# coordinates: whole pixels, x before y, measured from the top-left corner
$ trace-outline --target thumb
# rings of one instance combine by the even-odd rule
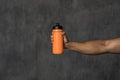
[[[64,43],[68,43],[68,39],[65,32],[63,32]]]

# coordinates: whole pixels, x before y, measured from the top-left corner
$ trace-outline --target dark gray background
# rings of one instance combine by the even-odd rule
[[[89,56],[91,55],[85,55],[72,51],[68,50],[64,50],[64,55],[51,55],[51,49],[50,36],[52,27],[56,22],[60,22],[68,36],[71,41],[81,41],[79,42],[98,39],[108,39],[120,37],[120,0],[0,0],[0,80],[120,80],[120,54],[113,54],[95,55]]]

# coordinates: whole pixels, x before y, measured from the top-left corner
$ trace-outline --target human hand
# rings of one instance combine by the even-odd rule
[[[69,41],[65,32],[64,31],[62,32],[64,43],[64,48],[67,48],[65,46]],[[51,45],[53,42],[53,35],[51,35]]]

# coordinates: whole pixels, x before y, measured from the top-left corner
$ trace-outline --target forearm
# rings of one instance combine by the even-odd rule
[[[107,52],[106,46],[105,45],[105,41],[101,40],[94,40],[96,41],[91,41],[85,42],[81,43],[83,42],[70,42],[65,44],[65,46],[67,49],[79,52],[86,54],[98,54],[102,53]]]

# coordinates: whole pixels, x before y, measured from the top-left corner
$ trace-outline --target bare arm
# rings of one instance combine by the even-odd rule
[[[109,52],[116,53],[120,53],[120,38],[115,38],[117,39],[105,40],[96,40],[84,42],[83,43],[79,42],[71,42],[65,43],[65,47],[68,49],[75,51],[84,53],[85,54],[99,54]],[[65,35],[64,37],[65,41],[67,39]]]
[[[67,47],[67,49],[75,51],[80,52],[84,54],[100,54],[109,52],[112,53],[119,53],[120,55],[120,38],[113,39],[107,40],[96,40],[84,42],[69,42],[65,33],[66,32],[61,33],[64,35],[64,45],[66,49]],[[51,35],[51,43],[53,39]]]

